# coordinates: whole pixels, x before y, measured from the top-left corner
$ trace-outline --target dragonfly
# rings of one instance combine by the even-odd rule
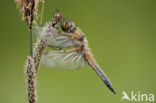
[[[66,19],[67,20],[63,20],[61,17],[62,15],[58,13],[57,13],[51,23],[48,24],[48,26],[44,26],[40,28],[40,31],[44,32],[45,34],[51,32],[52,32],[50,28],[54,28],[57,30],[58,30],[56,34],[55,32],[53,37],[48,44],[48,47],[51,48],[50,50],[45,53],[42,57],[41,62],[44,65],[53,68],[63,69],[67,70],[72,70],[80,68],[84,68],[87,64],[93,69],[106,85],[114,94],[116,94],[115,90],[113,88],[111,83],[103,71],[96,62],[96,61],[94,58],[88,45],[87,39],[84,33],[77,27],[76,27],[74,23]],[[60,31],[59,29],[60,26]]]

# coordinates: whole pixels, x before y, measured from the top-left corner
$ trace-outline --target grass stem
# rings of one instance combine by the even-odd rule
[[[42,25],[43,18],[44,8],[44,2],[46,1],[43,1],[41,13],[40,21],[40,25]]]
[[[30,32],[30,56],[33,57],[33,29],[31,27]]]

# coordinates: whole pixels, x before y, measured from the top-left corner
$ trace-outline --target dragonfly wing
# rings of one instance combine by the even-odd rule
[[[85,61],[80,53],[75,52],[65,53],[67,52],[63,52],[57,51],[59,52],[55,51],[51,51],[53,52],[48,52],[45,54],[44,55],[42,58],[41,63],[46,66],[58,69],[71,70],[72,70],[84,67],[86,63],[85,62]]]
[[[56,28],[51,27],[49,23],[44,24],[46,25],[39,26],[34,29],[33,28],[33,32],[37,37],[39,39],[43,39],[41,40],[48,42],[46,41],[50,41],[52,38],[56,37],[54,36],[58,34],[58,30],[57,32]]]
[[[58,48],[62,46],[64,46],[61,48],[70,48],[74,46],[74,45],[73,41],[74,42],[71,38],[64,36],[55,36],[57,37],[52,38],[49,43],[50,46],[54,47],[58,47]]]

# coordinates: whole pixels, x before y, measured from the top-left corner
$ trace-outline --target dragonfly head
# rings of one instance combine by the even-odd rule
[[[75,27],[74,23],[69,21],[66,21],[62,23],[61,26],[61,27],[64,32],[68,32],[72,31]]]

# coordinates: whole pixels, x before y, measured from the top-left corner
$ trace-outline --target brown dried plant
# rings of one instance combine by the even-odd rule
[[[30,28],[31,30],[32,26],[34,20],[34,22],[35,24],[35,20],[34,19],[36,18],[37,21],[38,15],[37,14],[38,10],[38,6],[39,2],[44,2],[44,0],[15,0],[17,4],[18,9],[19,8],[22,15],[22,19],[25,20],[26,20],[27,23],[29,28]]]
[[[27,95],[29,103],[37,103],[36,84],[36,78],[37,72],[39,69],[40,61],[43,54],[47,47],[47,45],[52,37],[56,34],[54,33],[58,33],[57,32],[56,26],[60,20],[61,16],[58,12],[58,14],[56,14],[52,20],[52,21],[48,26],[49,30],[51,30],[51,33],[41,36],[43,37],[39,39],[38,40],[35,47],[34,46],[33,57],[29,56],[26,63],[25,70],[26,77],[27,89],[26,87],[27,91]]]
[[[34,57],[33,55],[34,62],[34,66],[36,74],[39,68],[41,58],[43,54],[46,49],[47,45],[47,42],[46,42],[42,40],[38,40],[37,44],[36,42],[36,47],[34,49],[34,55],[33,53]]]
[[[37,99],[36,88],[36,74],[34,66],[34,61],[32,57],[30,56],[29,56],[26,63],[25,70],[26,80],[27,86],[27,90],[26,88],[27,92],[27,95],[29,103],[37,103]]]
[[[37,95],[36,90],[37,92],[36,85],[36,78],[37,72],[39,69],[40,61],[43,54],[47,47],[47,45],[50,40],[50,39],[56,32],[57,31],[56,28],[57,23],[61,20],[61,15],[58,13],[56,14],[52,20],[51,24],[49,26],[50,30],[52,30],[51,34],[45,35],[37,41],[36,46],[34,48],[33,55],[32,52],[32,45],[33,41],[32,36],[32,25],[37,21],[38,15],[37,16],[38,6],[39,2],[44,2],[44,0],[16,0],[17,6],[19,8],[22,15],[22,19],[26,21],[30,30],[30,55],[27,59],[26,65],[25,68],[26,82],[26,86],[28,102],[31,103],[37,103]],[[43,11],[43,8],[42,9]]]

